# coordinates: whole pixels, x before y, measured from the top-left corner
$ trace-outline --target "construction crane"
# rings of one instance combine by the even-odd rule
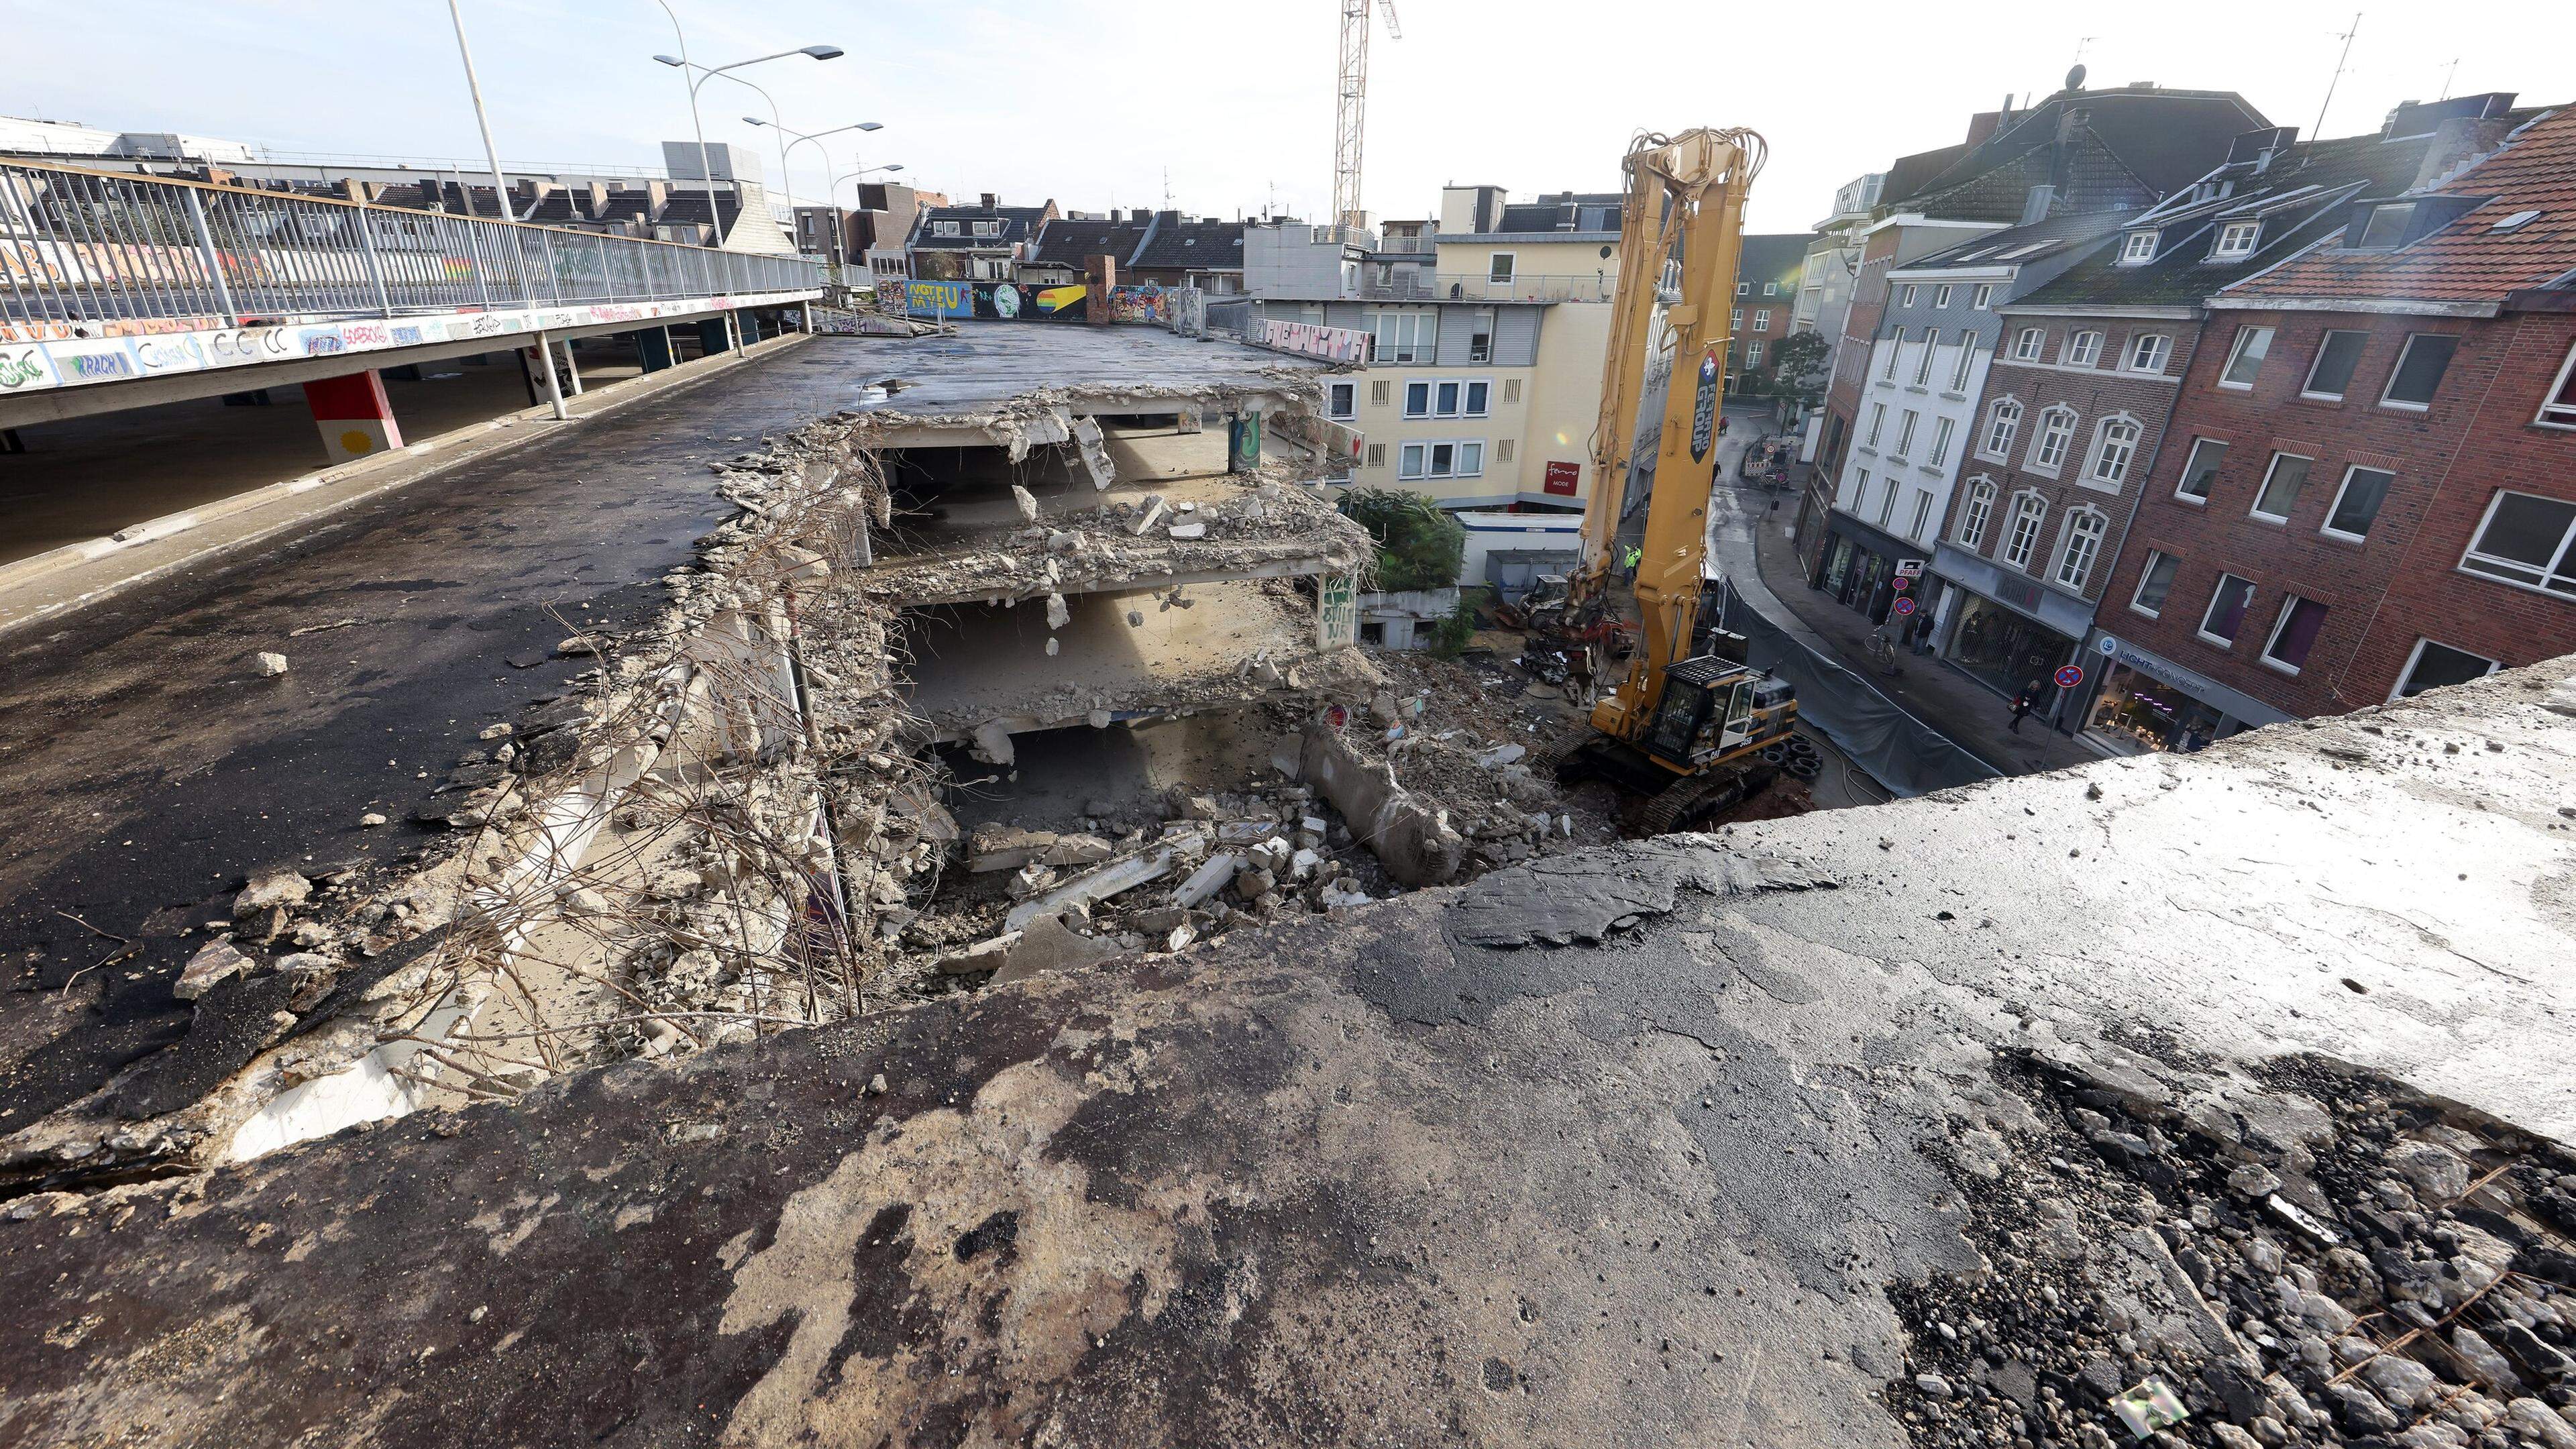
[[[1641,135],[1627,153],[1620,257],[1593,449],[1594,483],[1583,526],[1581,559],[1562,600],[1534,617],[1525,657],[1579,658],[1572,673],[1589,681],[1606,673],[1616,537],[1630,471],[1630,452],[1650,357],[1668,342],[1673,360],[1634,587],[1641,617],[1636,645],[1619,686],[1596,702],[1587,729],[1543,752],[1561,781],[1603,777],[1643,800],[1640,822],[1648,833],[1694,828],[1772,782],[1791,748],[1797,716],[1794,686],[1747,665],[1741,636],[1698,630],[1709,496],[1747,191],[1768,153],[1765,141],[1750,130],[1693,129],[1675,137]]]
[[[1382,12],[1390,40],[1403,38],[1393,0],[1342,0],[1338,72],[1333,211],[1335,225],[1354,230],[1365,225],[1361,194],[1362,156],[1371,10],[1373,4]]]

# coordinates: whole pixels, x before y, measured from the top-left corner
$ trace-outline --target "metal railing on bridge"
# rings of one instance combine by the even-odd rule
[[[821,267],[810,261],[307,195],[22,162],[0,162],[0,335],[38,336],[62,327],[95,335],[145,323],[232,327],[290,320],[319,321],[821,290]]]

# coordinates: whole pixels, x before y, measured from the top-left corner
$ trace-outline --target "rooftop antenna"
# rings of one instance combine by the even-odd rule
[[[2338,37],[2343,43],[2336,68],[2329,81],[2329,85],[2315,123],[2310,132],[2312,138],[2320,139],[2324,137],[2323,123],[2340,77],[2345,71],[2353,38],[2357,33],[2363,12],[2356,12],[2351,28]]]
[[[2455,58],[2447,64],[2445,83],[2437,100],[2447,100],[2450,91],[2455,83],[2457,67],[2460,63],[2460,58]]]
[[[1168,165],[1162,167],[1163,197],[1163,210],[1172,210],[1172,196],[1169,181]]]

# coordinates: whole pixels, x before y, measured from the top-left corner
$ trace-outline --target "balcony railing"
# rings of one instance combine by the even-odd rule
[[[820,290],[822,269],[810,261],[285,193],[13,162],[0,164],[0,333],[100,335],[151,328],[226,327],[285,320],[327,320]]]
[[[1615,274],[1577,276],[1524,274],[1508,280],[1497,280],[1483,274],[1423,273],[1398,270],[1390,281],[1381,281],[1373,275],[1362,276],[1360,298],[1378,301],[1464,301],[1545,303],[1610,301],[1617,285]]]

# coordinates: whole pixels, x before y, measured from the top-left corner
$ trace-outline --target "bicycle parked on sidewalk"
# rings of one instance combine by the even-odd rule
[[[1896,645],[1890,626],[1883,624],[1872,631],[1867,642],[1867,656],[1883,674],[1892,677],[1900,676],[1904,672],[1900,662]]]

